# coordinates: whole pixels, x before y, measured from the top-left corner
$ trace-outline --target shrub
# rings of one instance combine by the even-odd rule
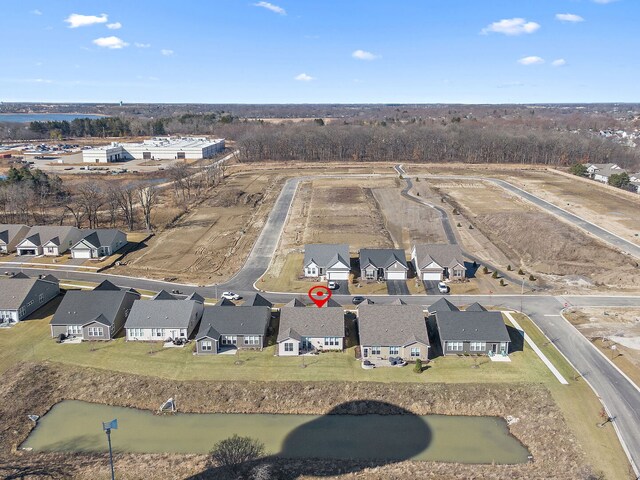
[[[457,209],[458,208],[454,208],[453,210],[453,214],[456,215],[460,214],[459,213]]]
[[[463,226],[459,223],[458,222],[457,227],[461,227]]]
[[[485,265],[483,268],[483,272],[484,274],[488,274],[489,272],[488,268]]]
[[[469,228],[469,229],[473,229],[474,228],[470,223]]]
[[[531,273],[529,276],[529,281],[536,281],[536,277],[534,277]]]
[[[492,274],[492,278],[497,279],[498,277],[498,272],[496,271],[495,270]]]
[[[512,271],[512,268],[510,264],[507,266],[507,270],[509,271]]]
[[[210,454],[212,460],[221,466],[230,468],[234,470],[238,468],[241,464],[257,459],[264,454],[264,444],[255,439],[248,437],[241,437],[237,435],[233,436],[217,443],[214,447]]]
[[[518,271],[518,275],[524,275],[524,271],[520,268]]]
[[[500,279],[500,286],[505,286],[505,284],[504,279]]]
[[[422,368],[423,368],[422,364],[422,360],[418,358],[416,361],[414,368],[414,372],[417,373],[422,373]]]

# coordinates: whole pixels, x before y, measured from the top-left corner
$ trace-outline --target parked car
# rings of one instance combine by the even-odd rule
[[[229,300],[240,300],[242,297],[239,295],[235,293],[231,292],[223,292],[221,296],[223,298]]]
[[[449,292],[449,287],[443,282],[439,282],[438,284],[438,288],[439,292],[445,294]]]
[[[339,288],[339,285],[334,281],[329,281],[328,283],[328,287],[330,290],[334,290]]]
[[[365,301],[365,297],[361,296],[354,296],[352,299],[352,303],[355,305],[357,305]]]

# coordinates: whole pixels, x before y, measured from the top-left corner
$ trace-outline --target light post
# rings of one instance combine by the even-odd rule
[[[107,435],[109,451],[110,466],[111,472],[111,480],[115,480],[115,476],[113,460],[111,440],[111,429],[118,429],[118,425],[117,418],[109,422],[103,422],[102,425],[103,429]]]
[[[523,275],[522,279],[521,288],[521,295],[520,299],[521,301],[521,305],[520,312],[523,313],[523,304],[524,286],[525,278]]]

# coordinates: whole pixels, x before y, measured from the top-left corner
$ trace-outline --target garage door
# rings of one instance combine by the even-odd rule
[[[387,279],[392,280],[403,280],[407,277],[406,276],[405,272],[388,272],[387,275]]]
[[[327,275],[328,280],[348,280],[349,276],[349,272],[328,272],[328,277]]]
[[[434,280],[438,281],[441,280],[441,274],[438,272],[423,272],[423,280]]]
[[[73,251],[72,253],[72,257],[75,258],[87,258],[85,259],[91,258],[91,252],[88,250],[82,250],[78,251]]]

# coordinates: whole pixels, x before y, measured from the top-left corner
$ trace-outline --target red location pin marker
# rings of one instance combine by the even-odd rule
[[[308,295],[311,300],[316,304],[316,306],[320,308],[324,306],[331,296],[332,294],[331,290],[324,286],[315,286],[308,291]]]

